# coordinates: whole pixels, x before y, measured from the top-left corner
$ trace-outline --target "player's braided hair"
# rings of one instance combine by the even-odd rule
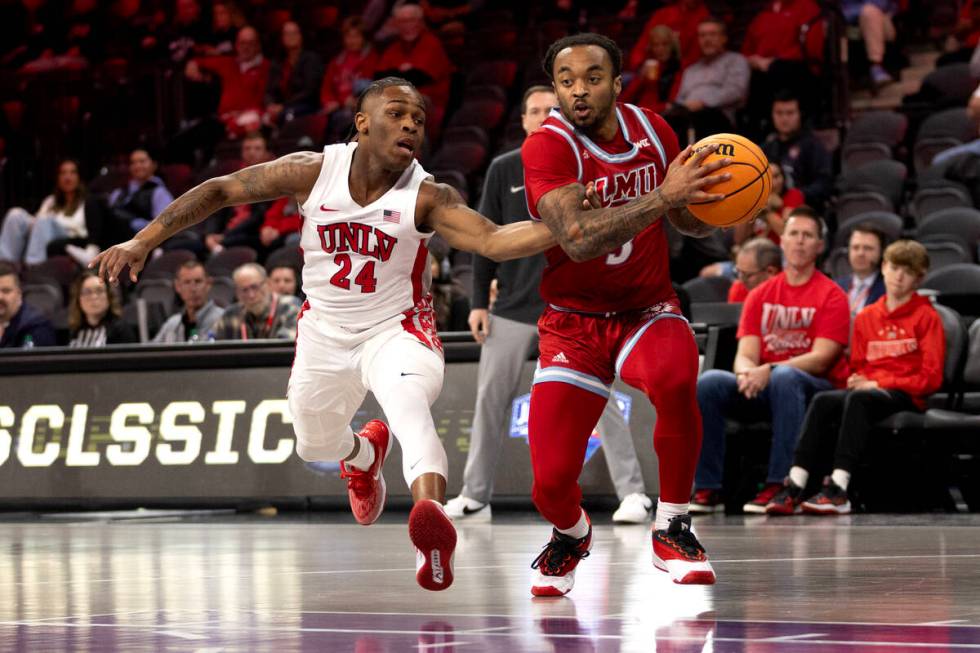
[[[362,111],[363,104],[367,98],[376,95],[380,95],[387,88],[395,86],[408,86],[418,93],[417,89],[410,81],[399,77],[389,76],[371,82],[359,95],[357,99],[354,111],[354,115]],[[356,125],[352,122],[346,141],[350,142],[357,136]]]
[[[620,48],[614,41],[603,35],[594,33],[581,33],[564,37],[556,41],[548,48],[543,61],[543,68],[549,79],[553,79],[553,66],[557,54],[566,48],[585,45],[596,45],[606,50],[611,60],[613,71],[613,77],[617,77],[621,74],[623,54]]]

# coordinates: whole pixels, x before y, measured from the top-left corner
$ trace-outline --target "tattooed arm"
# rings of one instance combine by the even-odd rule
[[[274,161],[249,167],[229,175],[210,179],[183,194],[175,200],[148,225],[128,241],[112,247],[99,255],[88,266],[98,266],[100,276],[115,284],[119,273],[127,264],[130,269],[130,278],[135,282],[149,252],[179,231],[199,223],[216,211],[225,207],[271,200],[288,195],[294,195],[300,205],[305,201],[319,174],[322,162],[322,153],[299,152],[284,156]]]
[[[685,208],[672,209],[667,212],[668,219],[675,229],[682,234],[698,238],[702,238],[706,237],[715,231],[716,227],[712,225],[705,223],[698,219]]]
[[[539,199],[537,209],[543,221],[552,229],[558,242],[573,261],[587,261],[615,250],[670,210],[680,208],[693,201],[717,201],[724,196],[705,192],[701,189],[730,178],[729,174],[712,175],[730,162],[728,158],[705,164],[704,159],[717,148],[713,146],[701,150],[692,156],[692,148],[688,147],[672,162],[662,183],[652,192],[619,206],[585,212],[580,208],[585,197],[585,188],[580,184],[574,183],[552,190]]]
[[[527,220],[501,226],[489,220],[479,213],[468,207],[456,190],[449,185],[425,181],[420,189],[418,213],[422,223],[437,232],[454,248],[476,253],[495,261],[500,261],[532,255],[554,246],[555,240],[549,228],[543,224]]]

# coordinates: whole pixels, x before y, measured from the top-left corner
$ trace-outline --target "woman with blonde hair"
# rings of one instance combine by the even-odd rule
[[[657,25],[650,30],[648,42],[647,57],[636,72],[633,78],[621,95],[620,100],[650,109],[661,114],[677,96],[681,78],[681,58],[680,45],[676,32],[664,25]]]
[[[70,347],[99,347],[111,344],[136,343],[138,339],[132,328],[121,319],[121,306],[118,296],[94,270],[87,270],[80,275],[72,285],[70,299],[68,320],[70,333]]]

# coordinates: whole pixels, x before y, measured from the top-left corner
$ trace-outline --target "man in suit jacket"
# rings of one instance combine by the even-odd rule
[[[869,224],[860,224],[850,234],[848,249],[848,258],[852,273],[839,277],[835,281],[847,294],[852,320],[863,308],[872,304],[885,294],[885,285],[880,270],[881,258],[885,243],[885,235],[874,226]]]

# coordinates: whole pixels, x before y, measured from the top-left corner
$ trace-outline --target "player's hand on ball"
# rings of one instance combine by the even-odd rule
[[[705,159],[719,148],[717,144],[712,144],[694,153],[692,146],[688,146],[671,162],[664,179],[659,187],[660,195],[670,208],[680,208],[689,204],[719,201],[726,197],[722,194],[707,193],[702,189],[731,179],[730,173],[713,174],[731,163],[731,159],[724,158],[704,164]]]
[[[141,241],[136,239],[132,239],[123,243],[114,246],[96,256],[89,264],[89,269],[98,266],[99,277],[105,279],[112,284],[118,283],[118,276],[122,269],[128,265],[130,270],[130,278],[135,284],[139,272],[143,269],[150,249]]]

